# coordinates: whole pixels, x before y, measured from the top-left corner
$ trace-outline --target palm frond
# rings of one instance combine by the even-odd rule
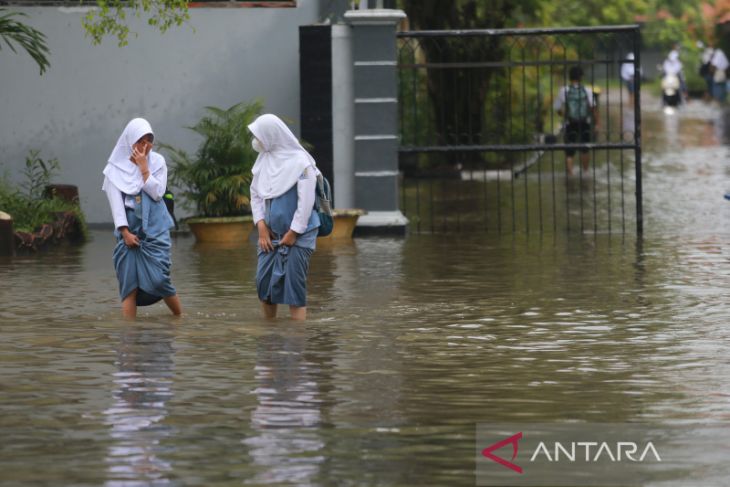
[[[42,75],[50,65],[48,58],[50,51],[46,42],[46,36],[38,30],[15,19],[17,17],[27,17],[26,14],[19,12],[6,12],[6,9],[0,8],[0,40],[4,42],[13,53],[17,52],[14,45],[16,44],[27,52],[38,66]],[[2,50],[2,42],[0,42],[0,50]]]

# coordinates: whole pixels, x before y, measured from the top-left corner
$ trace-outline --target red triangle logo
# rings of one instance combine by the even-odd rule
[[[482,455],[491,460],[518,473],[523,474],[523,469],[512,462],[516,457],[518,453],[518,443],[523,435],[521,431],[519,433],[493,444],[482,450]],[[495,455],[491,453],[509,444],[512,444],[513,448],[513,455],[510,461]]]

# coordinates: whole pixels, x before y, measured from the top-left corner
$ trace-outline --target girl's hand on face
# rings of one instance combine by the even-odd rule
[[[130,159],[142,170],[147,169],[147,155],[152,146],[147,143],[143,141],[132,146],[133,149],[132,154]]]

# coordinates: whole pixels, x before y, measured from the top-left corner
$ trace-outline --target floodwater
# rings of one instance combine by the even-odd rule
[[[269,323],[260,318],[254,285],[255,255],[253,243],[241,249],[198,247],[189,236],[174,240],[173,278],[187,311],[181,320],[171,318],[162,304],[143,309],[137,323],[121,322],[111,255],[112,232],[95,230],[86,246],[0,260],[0,485],[212,486],[249,485],[474,485],[474,434],[477,422],[730,422],[730,227],[730,204],[722,196],[730,186],[725,128],[718,112],[698,104],[669,119],[651,106],[644,115],[646,235],[641,242],[629,235],[507,236],[464,234],[411,235],[405,239],[363,238],[350,243],[320,245],[311,263],[308,322],[296,324],[284,318]],[[723,485],[698,472],[678,485]]]

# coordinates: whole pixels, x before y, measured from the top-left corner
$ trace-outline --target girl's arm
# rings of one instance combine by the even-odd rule
[[[250,200],[253,219],[255,225],[259,225],[257,224],[265,219],[265,203],[261,196],[256,192],[253,183],[250,188]]]
[[[265,222],[265,202],[257,192],[252,184],[250,188],[250,198],[253,220],[258,232],[258,238],[259,246],[265,254],[274,249],[268,227]]]
[[[145,181],[142,189],[155,201],[160,201],[164,195],[166,189],[167,179],[167,168],[163,159],[163,162],[153,174],[151,172]]]
[[[128,221],[126,217],[126,210],[124,204],[124,198],[122,192],[115,187],[111,182],[105,180],[104,189],[108,198],[114,221],[115,228],[119,231],[126,245],[131,248],[139,246],[139,238],[131,232],[128,227]]]
[[[297,183],[297,190],[298,198],[297,209],[293,217],[290,229],[300,235],[305,232],[312,212],[315,200],[316,176],[316,171],[313,166],[309,166],[304,170]]]
[[[116,229],[120,230],[128,227],[128,221],[126,217],[126,212],[122,192],[118,189],[111,182],[106,181],[104,188],[108,198],[113,218],[114,224]]]

